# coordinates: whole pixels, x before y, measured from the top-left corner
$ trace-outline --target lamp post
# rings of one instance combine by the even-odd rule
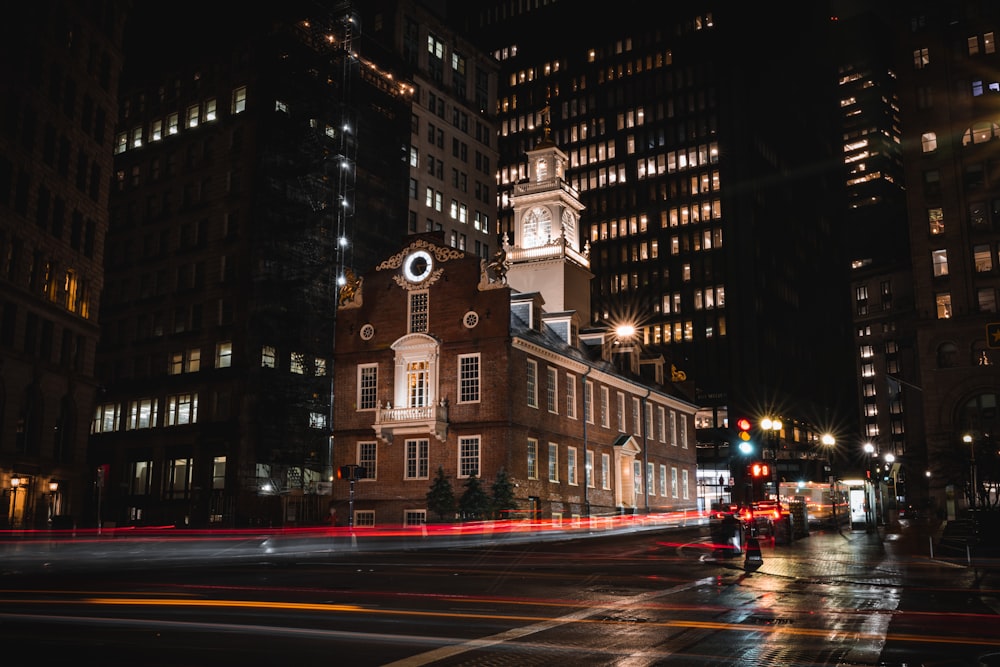
[[[965,434],[962,441],[970,446],[971,459],[970,472],[971,485],[970,490],[970,509],[976,509],[976,505],[978,492],[977,483],[977,474],[975,456],[975,444],[973,436],[969,434]]]
[[[830,469],[829,479],[832,517],[835,529],[840,527],[837,518],[837,511],[838,494],[835,481],[835,476],[833,472],[832,457],[832,451],[836,444],[836,440],[832,434],[825,433],[821,436],[820,440],[827,452],[827,462]]]
[[[769,446],[771,453],[770,481],[772,485],[772,490],[776,498],[778,494],[777,472],[778,444],[782,427],[781,419],[766,417],[761,420],[761,428],[767,435]]]
[[[877,455],[875,446],[870,442],[863,443],[863,450],[867,456],[866,468],[867,472],[866,507],[866,531],[871,532],[873,528],[877,523],[877,519],[876,508],[877,508],[875,490],[878,486],[873,463]]]
[[[56,497],[58,493],[59,483],[56,481],[50,481],[49,486],[49,493],[48,497],[49,501],[48,516],[48,522],[51,527],[56,509]]]
[[[11,486],[11,507],[9,521],[9,526],[13,529],[16,515],[16,501],[18,489],[21,483],[21,479],[15,476],[11,478],[10,482]]]

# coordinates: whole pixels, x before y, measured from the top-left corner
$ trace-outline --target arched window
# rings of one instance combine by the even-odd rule
[[[958,348],[953,342],[946,342],[939,345],[937,352],[937,368],[950,368],[958,365]]]

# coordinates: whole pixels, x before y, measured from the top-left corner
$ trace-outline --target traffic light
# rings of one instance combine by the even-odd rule
[[[344,466],[340,466],[337,471],[337,478],[339,479],[352,481],[366,478],[366,468],[356,465],[346,465]]]
[[[769,467],[766,463],[756,462],[749,466],[751,476],[755,478],[769,477]]]
[[[736,423],[738,430],[738,436],[741,441],[748,442],[751,438],[749,431],[751,430],[752,425],[749,419],[745,418],[739,418]]]

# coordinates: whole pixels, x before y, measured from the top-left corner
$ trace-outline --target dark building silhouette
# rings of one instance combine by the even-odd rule
[[[912,376],[902,375],[897,398],[904,410],[911,404],[923,402],[925,418],[926,460],[920,460],[921,450],[901,452],[894,481],[920,489],[926,485],[935,509],[952,518],[958,509],[997,504],[996,483],[1000,474],[997,443],[998,351],[1000,347],[1000,314],[997,301],[1000,271],[1000,62],[995,42],[1000,30],[1000,6],[987,2],[952,4],[917,2],[901,4],[895,23],[899,36],[897,62],[900,78],[900,105],[904,132],[903,149],[916,327],[913,351],[920,373]],[[973,482],[981,491],[972,493]]]
[[[226,13],[211,25],[211,11],[187,44],[147,44],[159,57],[128,60],[115,145],[115,169],[106,260],[106,296],[101,313],[104,330],[97,366],[102,386],[92,442],[92,456],[107,468],[110,480],[102,520],[129,524],[232,525],[300,523],[325,517],[331,476],[332,346],[338,288],[372,266],[382,247],[396,247],[405,235],[407,169],[401,148],[409,136],[411,87],[369,56],[360,35],[359,17],[351,6],[289,3],[262,16],[245,16],[233,27]],[[140,12],[129,34],[146,38]]]
[[[81,3],[44,0],[16,7],[0,24],[0,486],[0,525],[33,528],[65,525],[74,518],[84,521],[95,497],[97,477],[87,461],[87,436],[92,418],[96,383],[94,373],[103,281],[103,248],[108,225],[108,198],[126,3],[110,1]]]

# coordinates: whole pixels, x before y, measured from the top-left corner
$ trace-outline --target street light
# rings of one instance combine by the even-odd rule
[[[971,459],[971,477],[970,500],[970,509],[976,509],[976,499],[978,490],[977,485],[977,474],[975,456],[975,446],[973,437],[969,434],[965,434],[962,441],[969,445],[970,445]]]
[[[770,471],[771,482],[775,495],[778,496],[777,473],[777,463],[780,433],[783,425],[780,419],[776,418],[765,417],[761,421],[761,428],[767,434],[771,449],[772,459]]]
[[[49,498],[48,521],[51,527],[56,508],[56,497],[58,493],[59,483],[56,481],[49,481],[49,493],[48,500]]]
[[[21,479],[15,476],[11,478],[10,482],[12,491],[11,508],[9,521],[9,525],[13,528],[16,514],[16,501],[18,489],[21,483]]]
[[[839,528],[836,511],[838,499],[838,494],[836,486],[832,463],[832,450],[836,443],[834,436],[828,433],[824,433],[819,440],[827,450],[827,460],[830,470],[829,478],[831,505],[831,514],[835,528]]]
[[[866,468],[867,470],[866,481],[868,485],[866,501],[866,522],[868,532],[871,532],[872,528],[877,522],[875,489],[879,488],[879,495],[881,490],[875,477],[875,473],[873,463],[877,454],[875,446],[870,442],[863,443],[863,450],[868,457]]]

